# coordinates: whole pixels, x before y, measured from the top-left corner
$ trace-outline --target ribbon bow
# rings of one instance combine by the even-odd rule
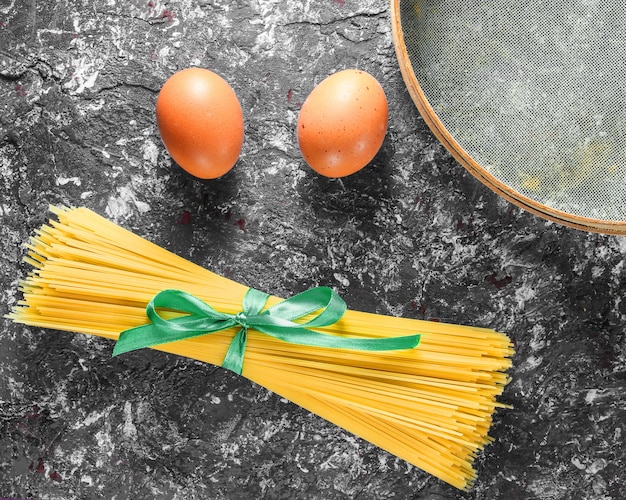
[[[237,326],[241,327],[234,337],[225,356],[222,366],[238,374],[242,372],[247,333],[250,328],[284,341],[300,345],[370,351],[383,351],[409,349],[418,346],[420,335],[385,338],[351,338],[321,333],[310,329],[331,325],[340,320],[347,308],[345,303],[333,289],[326,287],[317,287],[305,291],[264,310],[269,294],[250,288],[244,296],[241,313],[231,314],[219,312],[195,296],[180,290],[164,290],[156,294],[145,308],[151,323],[126,330],[121,333],[113,351],[113,356],[139,349],[213,333]],[[167,319],[159,315],[157,308],[163,308],[189,313],[183,316]],[[298,323],[294,321],[318,311],[308,322]]]

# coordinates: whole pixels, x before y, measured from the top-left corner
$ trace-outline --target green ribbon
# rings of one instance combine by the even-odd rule
[[[164,290],[156,294],[146,307],[146,313],[151,323],[126,330],[121,333],[113,351],[113,356],[148,347],[209,334],[237,326],[241,327],[233,338],[221,366],[241,375],[247,336],[247,330],[251,328],[280,340],[298,345],[368,351],[383,351],[411,349],[419,344],[420,334],[387,338],[350,338],[326,334],[310,329],[332,325],[341,319],[347,308],[345,303],[335,291],[328,287],[316,287],[293,296],[263,311],[269,294],[250,288],[244,296],[241,313],[229,314],[219,312],[195,296],[180,290]],[[167,319],[159,315],[158,308],[188,313],[183,316]],[[293,321],[317,312],[308,322],[299,323]]]

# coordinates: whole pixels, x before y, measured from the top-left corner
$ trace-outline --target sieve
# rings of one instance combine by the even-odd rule
[[[616,0],[551,0],[460,2],[456,0],[391,0],[391,15],[394,44],[402,75],[410,95],[427,125],[455,159],[486,186],[513,203],[543,218],[579,229],[601,233],[626,234],[626,9],[626,3]]]

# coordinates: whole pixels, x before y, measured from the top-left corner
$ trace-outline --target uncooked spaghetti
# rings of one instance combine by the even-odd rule
[[[349,310],[335,324],[314,329],[336,337],[382,339],[420,334],[420,344],[414,349],[373,352],[299,345],[285,342],[251,329],[248,334],[242,375],[316,414],[460,489],[469,489],[477,476],[472,464],[478,451],[492,440],[488,434],[495,408],[507,406],[497,401],[508,381],[506,370],[510,367],[513,349],[507,335],[489,329],[402,318]],[[83,333],[118,340],[119,333],[147,323],[146,306],[156,294],[166,289],[184,290],[224,313],[237,314],[248,287],[207,270],[142,238],[85,208],[51,207],[56,217],[37,231],[28,244],[27,262],[34,268],[20,286],[23,298],[8,317],[19,323],[43,328]],[[159,350],[221,366],[237,328],[229,329],[153,347]],[[267,305],[279,304],[283,299],[271,295]]]

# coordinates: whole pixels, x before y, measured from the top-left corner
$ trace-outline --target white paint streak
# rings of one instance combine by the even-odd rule
[[[89,426],[93,424],[99,420],[105,415],[106,411],[98,412],[94,411],[87,416],[84,420],[74,423],[71,428],[75,430],[78,429]]]
[[[524,310],[526,302],[531,300],[535,298],[536,294],[535,290],[533,289],[531,285],[524,285],[515,290],[515,297],[518,304],[519,310]]]
[[[12,0],[10,4],[0,9],[0,12],[4,14],[6,14],[12,11],[15,4],[15,0]]]
[[[237,465],[241,465],[241,459],[239,458],[240,454],[240,447],[238,443],[232,442],[225,442],[220,444],[220,450],[224,458],[231,461]]]
[[[334,273],[333,275],[334,277],[342,286],[347,287],[351,284],[349,280],[345,275],[338,273]]]
[[[585,396],[585,404],[592,405],[598,401],[603,401],[606,397],[606,390],[599,390],[594,388],[589,390]]]
[[[73,183],[77,186],[81,186],[81,179],[78,177],[65,177],[61,176],[56,179],[56,185],[61,186],[63,186],[69,183]]]
[[[82,475],[79,482],[84,483],[89,486],[92,486],[94,482],[92,477],[88,475]]]
[[[143,159],[148,162],[152,167],[156,166],[158,161],[159,149],[154,142],[148,139],[143,143],[142,149]]]
[[[118,219],[126,217],[132,214],[132,209],[133,205],[140,213],[146,213],[152,208],[145,202],[138,200],[131,182],[125,186],[118,188],[119,196],[115,197],[113,196],[109,198],[105,211],[108,217],[114,219]]]
[[[69,90],[71,94],[79,94],[94,86],[100,70],[96,68],[95,62],[86,56],[71,60],[73,69],[71,79],[62,86]]]
[[[281,25],[286,23],[288,13],[284,7],[283,1],[275,0],[269,1],[258,1],[255,6],[260,16],[263,28],[257,36],[255,40],[255,44],[251,51],[254,53],[263,53],[265,57],[273,57],[277,50],[281,49],[282,45],[278,42],[276,32],[276,26]]]
[[[83,449],[76,449],[72,451],[72,452],[69,456],[69,460],[72,465],[77,466],[77,467],[82,465],[84,461],[85,454],[85,450]]]
[[[132,417],[132,403],[126,400],[124,408],[124,423],[122,429],[122,433],[127,437],[132,440],[137,440],[137,429],[133,422]]]
[[[543,357],[537,356],[529,356],[524,364],[521,368],[521,371],[530,371],[535,369],[539,367],[543,362]]]
[[[545,328],[542,324],[535,324],[531,330],[531,337],[529,343],[530,348],[535,351],[545,347],[546,343],[544,339],[546,335]]]
[[[110,426],[107,422],[103,428],[95,434],[95,438],[97,443],[100,450],[100,454],[96,462],[96,467],[100,468],[104,466],[106,462],[104,457],[111,457],[113,453],[115,446],[111,438]]]

